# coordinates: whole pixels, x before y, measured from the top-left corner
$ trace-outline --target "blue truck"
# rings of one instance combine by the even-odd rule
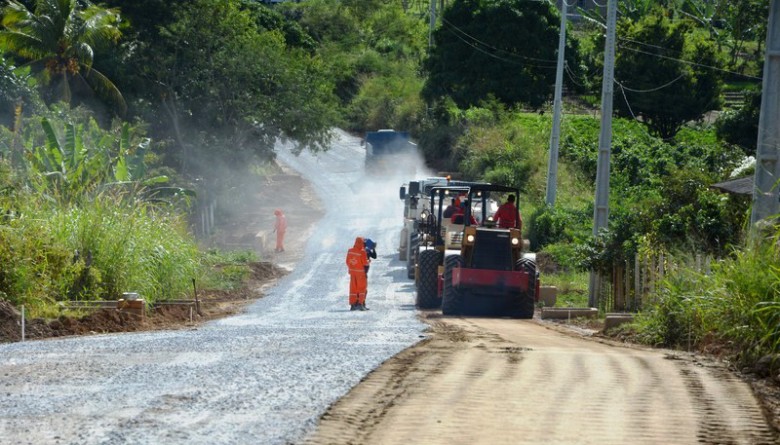
[[[385,172],[414,173],[422,161],[417,151],[417,145],[411,141],[408,132],[389,129],[383,129],[372,132],[367,132],[364,140],[366,152],[365,161],[366,170],[372,172]]]

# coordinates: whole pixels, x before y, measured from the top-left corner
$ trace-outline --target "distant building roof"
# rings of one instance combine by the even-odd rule
[[[752,195],[753,193],[754,175],[744,177],[721,182],[711,185],[710,188],[716,189],[728,193],[746,195]]]

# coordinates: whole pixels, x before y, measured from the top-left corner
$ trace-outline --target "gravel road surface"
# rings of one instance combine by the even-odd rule
[[[305,152],[296,158],[284,144],[278,147],[279,159],[312,183],[327,211],[307,242],[305,254],[295,269],[243,314],[191,330],[80,337],[0,345],[0,444],[284,444],[298,441],[313,429],[320,414],[384,361],[421,339],[426,326],[418,320],[413,303],[413,287],[395,253],[403,213],[397,187],[408,178],[367,179],[363,175],[364,151],[358,139],[340,132],[330,151],[316,155]],[[356,235],[377,240],[379,257],[374,261],[369,276],[368,312],[350,312],[347,300],[348,280],[344,258]]]

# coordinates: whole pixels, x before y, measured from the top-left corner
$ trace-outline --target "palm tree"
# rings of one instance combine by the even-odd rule
[[[0,49],[17,56],[27,62],[23,66],[29,66],[42,80],[42,84],[49,88],[54,98],[71,103],[72,91],[82,91],[94,93],[113,102],[123,114],[126,106],[123,98],[117,87],[108,78],[93,67],[93,59],[95,50],[117,42],[121,35],[118,27],[119,17],[118,10],[101,8],[87,1],[69,0],[36,0],[34,12],[29,11],[25,5],[16,0],[10,0],[2,10],[2,24],[4,29],[0,30]]]

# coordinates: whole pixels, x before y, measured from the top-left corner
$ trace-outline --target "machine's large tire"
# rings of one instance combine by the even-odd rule
[[[418,261],[417,256],[419,249],[419,234],[415,232],[410,234],[408,242],[407,269],[407,276],[410,280],[415,278],[415,267]]]
[[[462,267],[464,263],[461,255],[452,255],[445,258],[443,282],[442,305],[442,311],[443,315],[460,315],[461,312],[462,300],[460,291],[452,285],[452,281],[453,269]]]
[[[528,258],[520,258],[515,265],[515,270],[526,271],[529,275],[528,289],[520,295],[518,299],[512,308],[510,316],[514,318],[518,318],[529,319],[533,318],[535,307],[535,301],[536,283],[538,279],[538,273],[536,263],[532,260]]]
[[[438,293],[438,267],[441,262],[442,252],[433,249],[420,251],[418,258],[419,264],[419,273],[416,296],[416,307],[423,309],[427,309],[438,308],[441,303]]]
[[[408,230],[409,229],[405,228],[401,230],[400,239],[401,240],[399,248],[399,261],[407,261],[408,257],[409,245],[409,235]]]

